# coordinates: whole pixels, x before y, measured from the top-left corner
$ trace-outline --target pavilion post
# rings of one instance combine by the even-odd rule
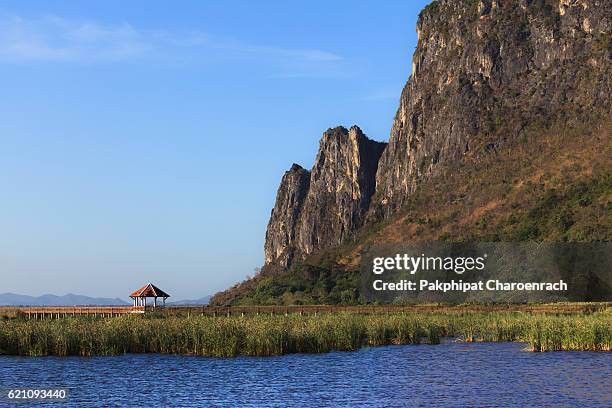
[[[147,308],[147,297],[153,298],[153,302],[152,307],[155,308],[157,307],[157,298],[162,298],[162,303],[165,307],[165,302],[169,295],[160,289],[149,283],[149,284],[132,293],[130,296],[133,300],[134,306],[138,306],[142,307]]]

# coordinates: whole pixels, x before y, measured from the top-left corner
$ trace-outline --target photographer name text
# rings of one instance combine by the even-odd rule
[[[431,281],[423,279],[416,281],[412,281],[403,279],[396,282],[385,282],[382,280],[377,280],[373,281],[373,289],[376,291],[422,291],[426,290],[431,291],[449,292],[453,291],[457,292],[486,291],[568,291],[568,284],[562,280],[555,282],[502,282],[498,280],[491,280],[471,282],[464,282],[463,280],[439,281],[440,280]]]

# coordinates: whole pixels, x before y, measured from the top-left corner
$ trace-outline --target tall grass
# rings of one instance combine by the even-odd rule
[[[528,340],[532,351],[558,351],[573,350],[596,351],[612,351],[612,337],[611,320],[609,316],[607,318],[603,317],[577,320],[569,318],[556,318],[542,319],[530,325],[527,335]]]
[[[612,313],[604,312],[558,316],[546,314],[533,314],[517,312],[496,312],[492,313],[470,312],[462,313],[432,312],[413,314],[364,315],[346,313],[314,316],[252,316],[240,317],[168,316],[163,317],[127,316],[105,319],[79,317],[54,320],[30,320],[16,319],[0,321],[0,354],[36,356],[52,355],[65,356],[117,355],[127,353],[163,353],[223,357],[242,355],[265,356],[292,353],[319,353],[333,350],[350,351],[366,346],[377,346],[395,344],[439,344],[442,337],[453,337],[461,341],[519,341],[528,343],[528,348],[533,351],[585,350],[610,351],[612,343]]]

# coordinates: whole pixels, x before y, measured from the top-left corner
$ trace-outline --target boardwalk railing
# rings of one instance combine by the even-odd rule
[[[460,305],[456,306],[440,305],[411,305],[407,306],[383,305],[365,305],[343,306],[317,305],[269,306],[196,306],[166,307],[162,313],[183,313],[200,314],[212,316],[222,316],[262,314],[277,315],[300,314],[345,313],[373,314],[410,313],[443,311],[450,312],[499,312],[504,311],[568,313],[583,312],[590,312],[610,307],[611,303],[599,303],[593,304],[584,303],[580,304],[524,304]],[[163,309],[158,309],[161,313]]]
[[[119,306],[115,307],[97,306],[83,306],[77,307],[69,306],[61,307],[0,307],[0,316],[20,315],[27,318],[34,319],[57,318],[72,316],[78,316],[87,315],[97,317],[113,317],[128,314],[139,313],[141,314],[145,312],[145,306]]]

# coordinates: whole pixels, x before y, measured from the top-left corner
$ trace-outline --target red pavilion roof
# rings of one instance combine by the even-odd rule
[[[130,297],[134,298],[135,297],[170,297],[170,295],[165,292],[154,285],[149,283],[131,294]]]

